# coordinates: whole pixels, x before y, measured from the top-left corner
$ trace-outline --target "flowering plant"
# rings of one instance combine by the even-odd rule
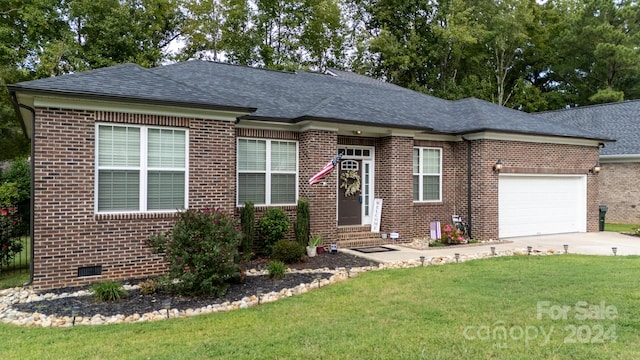
[[[16,254],[22,252],[22,244],[17,234],[17,229],[21,222],[21,218],[19,217],[17,209],[14,207],[7,207],[1,208],[0,206],[0,263],[5,265],[9,263],[9,261],[13,259]]]
[[[465,239],[456,227],[448,224],[443,224],[441,230],[441,242],[445,244],[460,244],[465,242]]]

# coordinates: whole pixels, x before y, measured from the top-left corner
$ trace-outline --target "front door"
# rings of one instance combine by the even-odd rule
[[[362,160],[347,159],[340,162],[339,168],[338,195],[338,226],[357,225],[362,225],[362,203],[363,199],[362,194]]]

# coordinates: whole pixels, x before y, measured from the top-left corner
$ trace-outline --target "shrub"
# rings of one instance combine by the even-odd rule
[[[305,247],[296,242],[284,239],[276,242],[272,248],[271,259],[278,261],[281,261],[285,263],[293,263],[298,262],[304,259]]]
[[[119,300],[127,295],[127,292],[120,283],[111,281],[104,282],[98,283],[92,285],[91,289],[95,298],[100,301],[115,301]]]
[[[26,220],[29,218],[30,204],[30,162],[25,159],[16,159],[11,162],[9,168],[3,172],[0,181],[0,206],[4,205],[8,207],[12,206],[18,209],[17,216]],[[16,225],[17,236],[22,236],[27,235],[29,230],[29,221],[23,221]]]
[[[465,239],[460,233],[455,226],[449,225],[443,223],[441,233],[442,234],[441,241],[444,244],[458,244],[463,243]]]
[[[286,265],[283,262],[279,261],[271,261],[270,263],[269,261],[267,268],[268,276],[273,279],[279,280],[284,278],[286,274],[287,269]]]
[[[294,225],[294,229],[297,242],[305,247],[309,238],[310,230],[310,223],[309,204],[307,200],[303,199],[299,199],[297,205],[297,210],[296,221]]]
[[[240,215],[241,227],[243,238],[241,243],[240,250],[245,261],[251,258],[253,250],[254,231],[255,209],[253,203],[249,201],[246,201],[242,209]]]
[[[262,247],[265,254],[270,254],[273,246],[277,241],[284,239],[290,227],[290,220],[284,211],[280,208],[277,207],[267,208],[266,214],[258,222],[258,231],[263,241]]]
[[[10,260],[14,258],[16,254],[21,253],[23,246],[18,235],[19,233],[19,227],[22,221],[15,207],[4,207],[0,206],[0,266],[3,264],[8,264]]]
[[[156,291],[156,284],[154,280],[148,279],[150,280],[146,280],[139,283],[140,290],[143,295],[147,295],[154,294]]]
[[[242,235],[234,219],[218,210],[213,211],[206,210],[189,210],[180,212],[172,230],[168,233],[160,233],[151,235],[149,245],[155,253],[163,254],[165,259],[169,265],[169,278],[178,280],[170,283],[170,290],[183,295],[210,295],[219,296],[225,293],[228,287],[227,281],[237,274],[238,266],[235,261],[238,257],[238,249]]]

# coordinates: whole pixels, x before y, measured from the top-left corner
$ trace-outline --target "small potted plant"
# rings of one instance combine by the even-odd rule
[[[321,246],[322,240],[322,236],[320,235],[313,235],[309,238],[308,245],[306,248],[307,256],[312,257],[316,256],[317,251],[317,247]]]

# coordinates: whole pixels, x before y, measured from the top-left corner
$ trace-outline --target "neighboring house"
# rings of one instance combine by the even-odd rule
[[[473,239],[491,239],[550,233],[598,231],[598,176],[589,172],[598,160],[598,148],[608,137],[475,99],[446,101],[348,72],[331,71],[326,74],[274,71],[202,61],[191,61],[149,69],[130,64],[11,85],[9,89],[34,147],[33,282],[39,288],[87,284],[101,279],[118,279],[151,276],[165,271],[165,264],[144,245],[151,232],[171,229],[176,209],[216,207],[235,215],[246,200],[255,203],[259,217],[268,206],[281,206],[294,221],[297,200],[304,197],[310,202],[311,232],[343,247],[382,243],[381,234],[370,232],[374,216],[374,199],[382,199],[380,233],[398,232],[400,242],[428,236],[430,221],[449,223],[454,213],[469,221]],[[340,152],[345,153],[339,166],[320,185],[309,186],[307,180]],[[345,171],[355,171],[361,179],[360,193],[346,197],[338,176]],[[493,169],[498,160],[502,165],[501,172]]]
[[[601,172],[598,177],[600,185],[599,203],[608,207],[606,218],[606,222],[640,224],[640,100],[616,103],[579,107],[536,114],[541,118],[578,127],[616,140],[616,142],[606,144],[600,151]]]

